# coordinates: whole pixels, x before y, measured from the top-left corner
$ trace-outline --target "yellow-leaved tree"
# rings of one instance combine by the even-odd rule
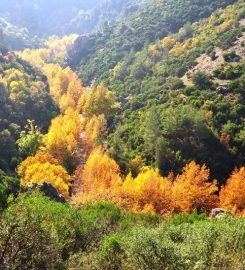
[[[49,81],[51,94],[63,114],[68,108],[78,108],[79,101],[84,94],[84,89],[82,84],[80,80],[74,72],[68,67],[64,69],[58,64],[47,64],[43,69],[48,78]]]
[[[21,185],[25,186],[29,186],[31,184],[35,184],[40,185],[44,183],[48,183],[54,186],[60,194],[67,198],[69,194],[70,177],[67,172],[59,163],[56,159],[49,154],[44,152],[40,152],[33,156],[29,157],[21,163],[21,164],[18,168],[18,173],[21,178]]]
[[[218,204],[218,197],[215,193],[218,191],[217,180],[209,181],[209,176],[210,172],[205,165],[201,166],[197,164],[193,161],[185,166],[183,170],[182,174],[178,175],[173,185],[172,194],[174,210],[177,212],[181,212],[190,213],[196,210],[202,212],[209,211]]]
[[[84,192],[97,191],[103,191],[115,186],[119,183],[120,179],[120,169],[116,162],[107,155],[103,150],[99,149],[94,149],[90,155],[85,165],[83,172],[83,188]]]
[[[161,177],[158,169],[155,169],[147,167],[143,167],[137,177],[133,178],[130,172],[123,183],[121,191],[121,202],[123,206],[130,209],[131,208],[137,211],[151,211],[157,213],[165,213],[171,211],[171,182],[166,178]]]
[[[45,145],[45,149],[70,171],[73,169],[76,164],[77,159],[79,159],[80,139],[82,128],[82,124],[79,113],[75,110],[69,108],[64,115],[61,115],[55,118],[52,122],[48,132],[44,139]]]
[[[95,116],[92,117],[86,122],[85,127],[86,139],[90,141],[90,143],[96,142],[100,135],[101,136],[105,135],[107,130],[107,122],[104,115],[102,114],[103,115]]]
[[[80,203],[93,202],[99,200],[112,200],[115,196],[115,192],[117,192],[119,187],[121,183],[120,169],[116,162],[107,155],[103,150],[99,149],[94,149],[91,153],[85,164],[84,168],[78,168],[73,177],[77,182],[78,180],[81,184],[79,197],[78,195],[77,200]]]

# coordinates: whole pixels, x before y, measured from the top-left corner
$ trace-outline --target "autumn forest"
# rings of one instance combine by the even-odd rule
[[[62,1],[34,0],[21,2],[2,0],[0,8],[0,270],[16,269],[99,270],[195,270],[244,270],[245,261],[245,38],[245,4],[243,0],[202,1],[192,0],[126,0]]]

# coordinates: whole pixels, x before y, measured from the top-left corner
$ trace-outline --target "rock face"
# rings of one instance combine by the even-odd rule
[[[210,214],[210,218],[218,218],[222,217],[228,213],[223,209],[219,208],[215,208],[214,210],[213,208]]]

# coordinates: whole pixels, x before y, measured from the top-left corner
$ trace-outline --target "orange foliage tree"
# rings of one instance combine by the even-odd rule
[[[18,169],[18,173],[21,178],[21,185],[26,186],[31,184],[35,184],[40,185],[45,182],[53,185],[57,190],[62,195],[67,198],[69,194],[70,177],[67,172],[59,163],[56,159],[49,154],[42,152],[38,152],[35,156],[29,157],[24,161],[21,164]]]
[[[122,206],[133,209],[136,211],[150,211],[158,213],[163,213],[171,211],[171,182],[166,178],[161,177],[158,169],[155,169],[147,167],[143,167],[137,177],[135,178],[132,177],[131,173],[128,175],[123,183],[122,188],[120,193]]]
[[[48,132],[44,139],[45,145],[45,149],[53,156],[58,159],[60,163],[67,167],[70,170],[76,162],[76,159],[79,158],[80,137],[82,128],[82,124],[79,113],[76,110],[68,109],[63,116],[61,115],[55,118],[52,122]]]
[[[222,187],[220,194],[220,202],[221,206],[228,210],[232,211],[233,213],[237,213],[239,214],[245,211],[245,167],[241,167],[243,168],[237,169],[233,172],[231,176],[228,180],[225,186]]]
[[[112,159],[103,151],[99,149],[95,149],[90,155],[85,165],[83,173],[83,191],[85,192],[105,190],[117,185],[120,180],[120,169],[116,162]]]
[[[81,182],[80,193],[76,200],[80,203],[91,202],[99,200],[112,200],[114,195],[114,191],[117,191],[120,185],[121,181],[120,173],[120,169],[116,162],[107,155],[103,150],[99,149],[94,149],[87,160],[85,165],[83,169],[78,168],[74,174],[73,178],[76,181]]]
[[[174,210],[177,212],[181,212],[190,213],[196,210],[203,212],[208,211],[217,205],[218,201],[218,197],[215,193],[218,191],[217,182],[216,180],[209,182],[209,170],[205,165],[201,166],[197,164],[194,161],[186,165],[181,175],[178,175],[173,185],[172,194]]]

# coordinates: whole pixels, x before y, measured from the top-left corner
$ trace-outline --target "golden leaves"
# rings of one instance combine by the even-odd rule
[[[49,154],[42,152],[38,152],[34,157],[29,157],[20,165],[18,169],[18,173],[21,178],[21,185],[25,186],[29,186],[31,184],[35,184],[40,185],[45,182],[53,185],[57,190],[62,195],[67,198],[69,194],[69,189],[70,177],[65,169],[60,165],[58,161]]]
[[[79,148],[80,134],[81,134],[82,126],[79,113],[76,111],[71,109],[67,109],[64,115],[61,115],[55,118],[52,122],[48,132],[45,138],[46,151],[52,155],[57,159],[58,159],[61,164],[66,164],[67,161],[75,158],[76,153]]]
[[[217,182],[216,180],[209,182],[209,170],[204,166],[197,165],[194,161],[186,165],[186,166],[183,170],[182,174],[177,176],[173,185],[172,195],[173,197],[173,206],[176,212],[183,212],[190,213],[196,210],[203,212],[210,210],[217,205],[218,201],[218,197],[215,193],[218,191]]]
[[[82,173],[83,185],[83,189],[84,193],[94,191],[98,192],[102,192],[110,188],[118,187],[118,183],[120,182],[120,169],[116,162],[100,149],[94,149],[90,155],[85,165],[84,169]]]
[[[196,210],[203,212],[210,210],[218,205],[218,197],[216,193],[218,189],[216,180],[209,182],[209,170],[204,166],[198,165],[194,162],[187,164],[182,173],[174,178],[172,174],[167,178],[161,176],[158,169],[154,169],[149,167],[142,167],[139,173],[135,178],[130,172],[124,180],[120,174],[118,165],[104,153],[100,150],[95,150],[90,156],[84,168],[76,177],[82,179],[81,183],[82,191],[77,199],[79,203],[94,202],[98,200],[110,200],[127,209],[131,209],[137,212],[141,212],[150,211],[156,213],[162,213],[183,212],[190,213]]]
[[[221,190],[220,195],[221,206],[235,213],[239,214],[245,211],[245,167],[243,167],[239,169],[235,169],[225,185],[223,186]]]
[[[143,212],[147,209],[153,210],[153,212],[162,213],[167,212],[171,210],[171,185],[170,181],[166,178],[161,177],[158,170],[151,168],[147,167],[143,167],[137,177],[133,178],[131,174],[128,175],[122,185],[121,193],[121,197],[127,198],[127,205],[123,204],[128,208],[131,208],[137,211]]]
[[[59,107],[63,114],[68,108],[78,108],[79,100],[84,94],[84,89],[81,82],[75,73],[69,68],[62,69],[58,64],[49,64],[44,67],[44,72],[47,76],[49,81],[51,94],[54,100]]]

